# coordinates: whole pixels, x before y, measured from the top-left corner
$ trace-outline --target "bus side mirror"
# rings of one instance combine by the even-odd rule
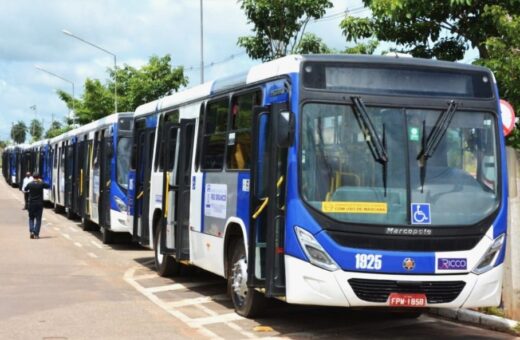
[[[294,122],[294,114],[289,111],[279,111],[276,116],[276,143],[278,147],[283,148],[287,148],[291,146],[293,142],[294,136],[294,129],[295,131]]]

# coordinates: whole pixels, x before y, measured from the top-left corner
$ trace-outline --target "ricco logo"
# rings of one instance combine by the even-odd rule
[[[437,264],[438,269],[441,270],[466,270],[467,268],[467,259],[463,258],[439,258]]]

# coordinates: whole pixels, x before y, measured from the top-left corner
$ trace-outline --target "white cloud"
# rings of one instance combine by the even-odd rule
[[[113,66],[113,60],[110,55],[63,34],[60,30],[65,29],[116,54],[118,65],[127,64],[138,67],[146,63],[151,55],[163,56],[169,52],[175,65],[200,67],[200,43],[199,0],[152,0],[148,1],[132,0],[85,0],[77,1],[55,0],[19,0],[14,1],[3,1],[0,14],[0,100],[2,107],[0,113],[0,139],[8,133],[12,121],[22,119],[28,122],[32,117],[31,105],[37,105],[39,117],[50,123],[51,114],[61,118],[67,114],[67,108],[56,95],[56,89],[70,91],[70,84],[35,69],[36,64],[75,83],[76,96],[81,95],[83,85],[86,78],[97,78],[105,81],[107,76],[106,69]],[[206,64],[223,60],[231,55],[243,52],[236,44],[238,36],[252,34],[237,0],[204,0],[204,60]],[[205,68],[205,79],[209,80],[243,71],[257,62],[242,54],[229,61]],[[318,33],[330,47],[344,49],[345,41],[338,26],[340,18],[309,24],[308,31]],[[328,10],[328,14],[345,10],[346,3],[342,0],[333,0],[335,7]],[[198,69],[186,70],[192,84],[197,84],[200,78]],[[348,8],[360,7],[361,0],[348,1]]]

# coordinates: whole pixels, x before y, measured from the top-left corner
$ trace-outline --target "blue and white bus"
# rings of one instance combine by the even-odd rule
[[[289,303],[351,307],[471,307],[494,306],[500,303],[507,216],[507,179],[503,135],[500,122],[499,101],[494,76],[488,69],[455,63],[410,58],[345,56],[290,56],[253,67],[245,74],[212,82],[148,103],[136,110],[136,125],[143,125],[142,135],[137,134],[137,167],[147,158],[137,177],[144,176],[133,196],[137,200],[148,197],[138,218],[149,222],[136,236],[155,248],[157,269],[161,275],[176,273],[181,263],[190,263],[227,278],[236,312],[250,317],[259,311],[265,296],[283,299]],[[156,122],[139,121],[139,113],[154,113]]]
[[[49,184],[52,188],[52,161],[53,163],[52,151],[49,144],[49,139],[44,139],[26,146],[24,152],[26,155],[27,163],[27,167],[26,171],[33,173],[31,174],[38,173],[44,182]],[[51,201],[51,189],[43,189],[43,197],[44,201]]]
[[[69,219],[77,216],[81,218],[84,229],[89,229],[92,222],[101,228],[103,243],[109,243],[113,241],[113,233],[132,233],[132,228],[127,223],[127,205],[128,175],[129,171],[133,132],[133,113],[116,113],[108,116],[65,133],[52,139],[50,143],[54,157],[53,166],[53,175],[52,196],[55,207],[59,210],[64,208]]]
[[[18,146],[10,145],[5,148],[3,152],[3,166],[4,176],[7,182],[12,186],[17,186],[18,184],[17,166],[18,160],[17,162],[18,156]]]

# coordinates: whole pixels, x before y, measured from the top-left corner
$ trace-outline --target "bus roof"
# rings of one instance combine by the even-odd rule
[[[284,75],[299,72],[302,62],[312,61],[317,62],[342,62],[379,64],[411,66],[433,67],[443,69],[453,69],[473,71],[482,71],[490,73],[488,69],[483,67],[453,62],[428,59],[404,57],[394,54],[383,56],[361,55],[350,55],[346,54],[336,55],[314,55],[291,55],[253,66],[247,72],[215,80],[187,89],[172,94],[142,105],[137,108],[135,112],[136,117],[149,115],[160,112],[187,102],[199,99],[234,88],[254,83]]]

